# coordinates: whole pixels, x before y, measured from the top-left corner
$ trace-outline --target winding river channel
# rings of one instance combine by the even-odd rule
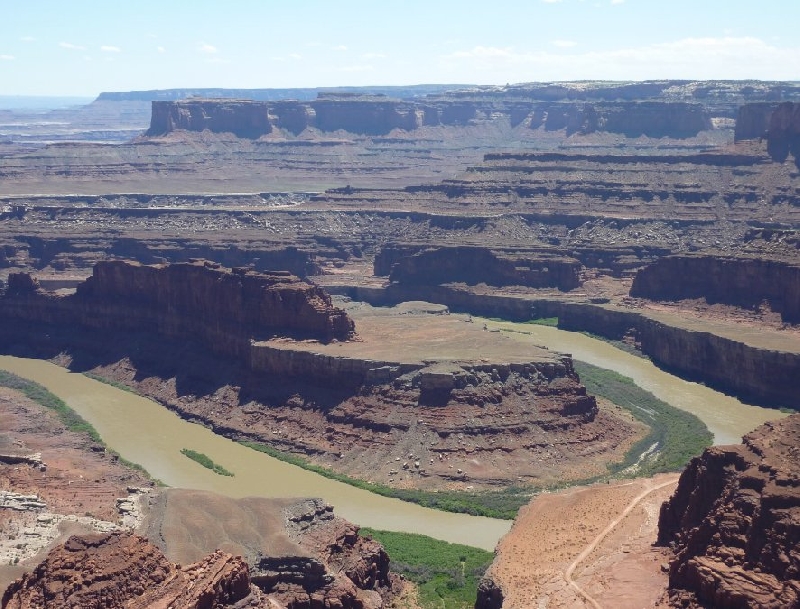
[[[336,513],[351,521],[374,528],[419,533],[447,541],[466,544],[491,550],[511,526],[509,521],[442,512],[370,493],[285,463],[216,435],[204,427],[183,420],[155,402],[66,370],[47,361],[0,356],[0,368],[44,385],[94,426],[109,447],[126,459],[140,464],[154,477],[173,487],[211,490],[230,497],[261,496],[266,497],[307,496],[322,497],[335,506]],[[485,320],[489,328],[502,331],[510,340],[526,341],[571,354],[577,359],[613,370],[630,377],[640,386],[673,405],[694,412],[713,432],[717,443],[738,442],[741,436],[764,421],[782,416],[778,411],[750,406],[700,385],[683,381],[658,369],[647,360],[630,355],[604,342],[579,334],[546,327]],[[233,473],[234,477],[218,476],[180,454],[182,447],[202,452]]]

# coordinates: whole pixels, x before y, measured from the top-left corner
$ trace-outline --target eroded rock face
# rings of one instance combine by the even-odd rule
[[[263,101],[220,99],[190,99],[177,102],[167,101],[152,101],[151,125],[146,135],[152,136],[165,134],[178,129],[197,131],[207,130],[218,133],[225,132],[232,133],[240,137],[257,138],[273,131],[269,116],[269,105]]]
[[[375,261],[376,274],[389,268],[390,280],[405,284],[432,285],[455,282],[461,282],[473,285],[480,283],[496,286],[519,285],[538,288],[553,287],[566,291],[580,286],[579,272],[582,265],[578,260],[555,252],[515,250],[493,250],[488,248],[463,246],[433,248],[432,247],[385,247]]]
[[[79,607],[87,609],[142,608],[160,606],[176,609],[224,607],[231,606],[251,594],[248,568],[242,559],[219,551],[194,564],[182,567],[170,563],[160,550],[141,537],[123,533],[114,533],[106,535],[73,536],[64,544],[54,549],[36,569],[11,585],[3,596],[2,605],[3,609],[35,609],[47,607]]]
[[[677,255],[662,258],[642,269],[637,273],[631,288],[631,296],[657,300],[674,300],[704,298],[710,303],[721,303],[754,308],[767,301],[773,311],[781,313],[784,320],[793,323],[800,321],[800,265],[792,262],[747,257],[700,255]]]
[[[692,460],[680,479],[678,488],[672,498],[661,507],[658,542],[674,546],[676,556],[670,565],[670,586],[675,606],[751,607],[797,607],[800,603],[800,558],[796,550],[800,541],[800,457],[797,447],[800,443],[800,414],[779,421],[768,423],[744,437],[741,445],[711,447],[701,456]]]
[[[779,162],[785,161],[791,153],[795,163],[800,169],[800,103],[785,102],[780,104],[771,115],[767,134],[768,152],[773,159]]]
[[[62,297],[36,292],[33,280],[25,274],[14,275],[1,303],[6,313],[21,320],[78,325],[95,330],[147,330],[173,338],[198,340],[217,353],[246,357],[252,339],[284,335],[328,341],[335,339],[346,340],[354,332],[354,324],[344,312],[332,306],[330,297],[321,289],[301,281],[287,272],[258,273],[244,269],[231,270],[206,261],[198,260],[189,263],[151,266],[125,261],[98,262],[90,279],[79,285],[75,295]]]

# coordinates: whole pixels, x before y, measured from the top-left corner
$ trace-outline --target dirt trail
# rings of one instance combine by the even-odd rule
[[[596,607],[634,608],[659,606],[667,586],[667,576],[662,567],[668,562],[667,549],[654,547],[659,507],[672,491],[678,475],[668,474],[645,479],[567,489],[561,492],[541,495],[520,511],[512,531],[499,542],[496,559],[488,573],[504,591],[504,606],[510,609]]]
[[[609,523],[605,529],[578,555],[564,572],[564,577],[568,584],[596,609],[602,609],[602,606],[591,596],[574,580],[572,576],[575,570],[600,544],[620,523],[624,519],[648,496],[653,492],[668,486],[676,485],[679,476],[676,473],[671,479],[645,490],[633,499],[617,517]],[[653,482],[648,479],[648,483]]]

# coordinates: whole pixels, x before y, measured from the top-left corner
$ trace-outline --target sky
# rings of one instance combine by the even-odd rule
[[[0,0],[0,95],[95,96],[101,92],[191,87],[252,88],[318,87],[421,84],[425,83],[499,85],[532,81],[688,79],[800,80],[800,0],[785,0],[393,0],[190,0]]]

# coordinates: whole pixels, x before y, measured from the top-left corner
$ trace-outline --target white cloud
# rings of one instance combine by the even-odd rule
[[[542,2],[550,4],[553,4],[561,2],[563,0],[541,0]]]
[[[85,46],[77,45],[67,42],[60,42],[59,45],[62,48],[70,50],[76,50],[85,51],[86,47]]]
[[[121,49],[116,46],[104,45],[99,48],[103,52],[116,53],[120,53]]]
[[[626,1],[624,0],[611,0],[611,4],[614,5],[619,5],[624,3]]]
[[[8,54],[0,54],[0,60],[5,61],[11,61],[15,59],[15,56]]]
[[[160,53],[165,53],[166,51],[165,47],[161,46],[158,46],[156,50]]]
[[[723,37],[719,38],[690,38],[638,47],[622,48],[603,51],[570,52],[556,51],[520,51],[510,48],[486,47],[480,46],[439,57],[441,67],[448,69],[455,79],[480,80],[474,72],[489,73],[493,82],[500,83],[509,82],[578,80],[586,79],[634,80],[670,78],[677,79],[732,79],[795,80],[797,76],[795,67],[800,64],[800,45],[789,47],[778,47],[752,37]]]
[[[198,51],[203,53],[210,54],[214,54],[218,53],[218,48],[210,44],[205,43],[201,43],[197,48]]]
[[[361,55],[362,60],[363,59],[369,60],[372,59],[383,59],[387,57],[387,55],[382,53],[365,53]]]
[[[302,59],[302,55],[296,53],[292,53],[288,55],[289,58],[295,60],[300,60]]]
[[[571,48],[577,46],[577,42],[570,40],[553,40],[552,43],[555,46],[559,48]]]
[[[35,42],[37,39],[35,37],[31,36],[23,36],[19,38],[19,40],[25,42]]]
[[[345,45],[339,45],[331,48],[331,50],[336,51],[342,52],[343,51],[347,51],[348,49],[349,48]]]

